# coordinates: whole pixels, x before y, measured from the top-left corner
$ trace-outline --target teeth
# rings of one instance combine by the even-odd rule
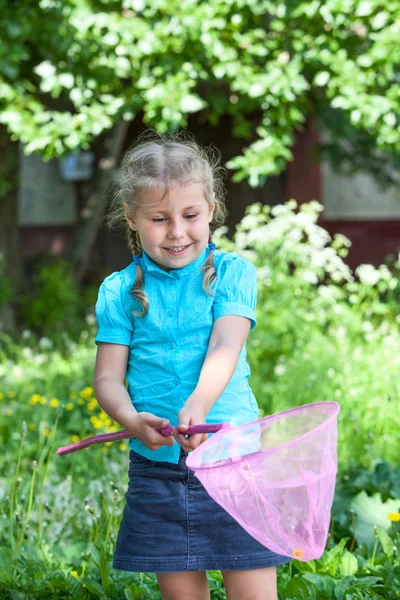
[[[181,246],[179,247],[173,247],[167,248],[171,251],[175,252],[179,252],[185,249],[187,247],[185,246]]]

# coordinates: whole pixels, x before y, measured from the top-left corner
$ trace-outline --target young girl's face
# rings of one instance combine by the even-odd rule
[[[162,194],[158,188],[147,192],[142,204],[133,214],[129,213],[128,207],[124,205],[126,218],[131,229],[138,232],[143,249],[157,265],[167,271],[171,269],[181,268],[193,262],[203,251],[209,240],[209,224],[212,220],[214,205],[210,205],[205,198],[202,184],[197,183],[188,185],[172,187],[167,195],[160,201]]]

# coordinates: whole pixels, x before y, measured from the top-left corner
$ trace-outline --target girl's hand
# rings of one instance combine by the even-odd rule
[[[164,428],[168,427],[170,423],[169,420],[157,417],[153,414],[146,412],[139,412],[134,414],[130,417],[129,422],[125,422],[126,429],[132,434],[132,436],[138,439],[150,450],[155,450],[165,445],[171,447],[174,443],[174,437],[171,435],[166,437],[157,432],[155,428]]]
[[[183,407],[178,414],[178,428],[174,428],[174,436],[178,443],[186,452],[190,452],[196,448],[202,443],[208,439],[208,434],[195,434],[185,438],[185,432],[188,428],[189,425],[205,424],[206,413],[199,400],[192,400],[188,399]]]

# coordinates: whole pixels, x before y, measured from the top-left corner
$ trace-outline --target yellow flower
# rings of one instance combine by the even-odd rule
[[[51,434],[51,430],[50,430],[47,428],[45,428],[44,431],[44,435],[46,436],[50,436]]]
[[[97,406],[97,401],[96,399],[92,399],[88,405],[88,409],[89,411],[93,411]]]
[[[128,446],[126,443],[121,443],[119,446],[120,450],[123,451],[127,450]]]
[[[4,398],[4,394],[0,392],[0,400],[3,400]]]
[[[77,397],[77,393],[75,392],[71,392],[70,394],[70,398],[72,398],[72,399]]]
[[[389,513],[388,516],[389,519],[393,522],[400,522],[400,513]]]
[[[112,444],[112,442],[105,442],[105,446],[106,445],[108,446]]]
[[[96,416],[92,416],[91,418],[90,416],[90,421],[96,429],[100,429],[102,426],[103,425],[100,419]]]
[[[47,398],[43,396],[39,398],[41,399],[39,400],[42,405],[47,404]]]
[[[66,408],[69,412],[70,411],[74,409],[74,404],[70,402],[66,404]]]
[[[30,400],[30,404],[35,405],[39,402],[40,402],[40,395],[38,394],[33,394]]]
[[[16,397],[16,393],[15,391],[11,391],[8,393],[8,397],[10,398],[14,398]]]
[[[78,404],[82,406],[84,404],[84,400],[81,398],[80,398],[77,400]]]
[[[35,431],[36,427],[35,425],[31,423],[28,427],[30,431]]]
[[[80,392],[80,396],[88,400],[89,399],[92,397],[94,391],[92,387],[88,386],[87,386]]]
[[[73,435],[72,434],[71,439],[73,442],[78,442],[80,439],[78,435]]]
[[[304,557],[304,553],[303,553],[302,549],[298,548],[295,548],[293,552],[293,557],[296,559],[300,559]]]
[[[78,574],[77,571],[72,571],[71,574],[74,578],[78,578]]]
[[[57,398],[52,398],[50,401],[50,405],[53,407],[57,407],[59,406],[60,402]]]

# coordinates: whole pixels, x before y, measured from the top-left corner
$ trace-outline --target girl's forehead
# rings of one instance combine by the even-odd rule
[[[143,194],[141,199],[140,206],[145,212],[163,211],[170,212],[183,210],[190,207],[195,207],[200,208],[209,205],[205,197],[203,185],[197,183],[183,186],[173,186],[167,189],[154,188]]]

